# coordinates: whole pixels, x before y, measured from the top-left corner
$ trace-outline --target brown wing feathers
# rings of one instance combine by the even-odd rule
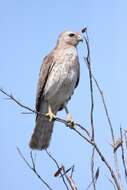
[[[47,80],[49,76],[49,72],[51,72],[52,65],[53,61],[53,56],[54,55],[50,54],[44,58],[44,61],[41,67],[39,77],[38,88],[37,86],[38,90],[37,88],[36,103],[36,111],[40,112],[39,111],[40,109],[40,105],[43,98],[43,93]]]

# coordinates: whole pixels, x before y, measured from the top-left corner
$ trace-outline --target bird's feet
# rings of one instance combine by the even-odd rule
[[[70,113],[68,113],[67,116],[67,121],[68,125],[70,128],[74,128],[74,121]]]
[[[51,107],[49,105],[48,109],[48,113],[46,113],[46,116],[49,117],[49,121],[51,122],[52,120],[56,118],[56,116],[52,111]]]

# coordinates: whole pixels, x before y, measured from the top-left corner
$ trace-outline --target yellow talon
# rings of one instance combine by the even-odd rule
[[[56,118],[56,116],[52,111],[51,107],[49,105],[48,108],[48,113],[46,113],[46,116],[49,117],[49,121],[51,122],[52,120]]]

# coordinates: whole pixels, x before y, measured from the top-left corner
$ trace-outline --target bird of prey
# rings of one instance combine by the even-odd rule
[[[37,114],[35,128],[29,144],[31,149],[36,149],[40,150],[48,148],[52,133],[53,130],[54,120],[58,111],[62,110],[64,107],[66,112],[69,113],[66,107],[67,104],[74,92],[74,90],[77,86],[79,81],[80,73],[79,61],[78,59],[77,48],[78,43],[83,40],[81,34],[81,33],[69,31],[65,31],[59,35],[55,48],[44,58],[43,63],[40,70],[39,79],[37,87],[36,102],[36,111],[46,115]],[[68,118],[70,117],[68,113]]]

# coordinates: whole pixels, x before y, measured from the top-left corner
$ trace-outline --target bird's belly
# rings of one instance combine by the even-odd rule
[[[56,104],[58,102],[59,105],[62,105],[63,104],[70,98],[74,91],[74,84],[75,84],[73,80],[67,79],[64,80],[60,83],[62,84],[59,84],[56,88],[55,92],[51,99],[54,103],[55,100]],[[56,101],[57,99],[57,102]]]
[[[50,77],[50,81],[48,81],[47,91],[45,95],[46,95],[45,97],[49,103],[50,104],[56,107],[60,107],[60,106],[65,104],[72,95],[74,91],[75,86],[77,81],[77,69],[75,68],[71,69],[70,71],[70,69],[56,70],[52,76]]]

